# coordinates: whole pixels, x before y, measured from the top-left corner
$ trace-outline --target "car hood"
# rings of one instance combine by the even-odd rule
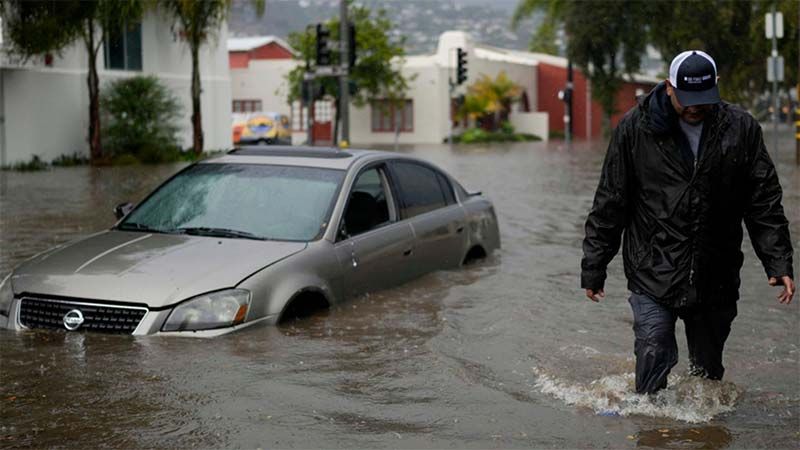
[[[110,230],[47,251],[26,262],[14,271],[12,282],[15,293],[28,293],[111,301],[142,303],[154,308],[170,305],[202,293],[232,287],[259,270],[306,248],[307,243],[250,240]]]

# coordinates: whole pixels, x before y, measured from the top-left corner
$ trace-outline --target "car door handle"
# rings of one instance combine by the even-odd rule
[[[457,227],[456,232],[460,234],[461,233],[463,232],[465,227],[463,226],[465,225],[461,225]]]
[[[413,248],[409,248],[403,252],[403,256],[410,256],[412,254],[413,250]]]

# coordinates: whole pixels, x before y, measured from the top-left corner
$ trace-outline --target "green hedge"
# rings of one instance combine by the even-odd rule
[[[466,144],[477,143],[508,142],[541,141],[541,138],[533,134],[521,133],[515,133],[512,125],[507,122],[503,122],[498,130],[491,131],[487,131],[481,128],[469,128],[461,134],[453,136],[453,142]]]

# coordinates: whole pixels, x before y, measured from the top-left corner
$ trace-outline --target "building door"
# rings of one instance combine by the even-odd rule
[[[311,131],[313,138],[314,145],[323,145],[327,146],[332,145],[332,140],[333,120],[335,112],[333,102],[329,100],[319,100],[314,102],[313,118],[314,116],[313,125]]]

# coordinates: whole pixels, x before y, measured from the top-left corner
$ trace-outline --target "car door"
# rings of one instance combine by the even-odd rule
[[[413,161],[392,161],[391,166],[392,183],[398,187],[398,202],[400,206],[400,217],[410,223],[415,236],[415,246],[413,260],[419,275],[433,271],[457,267],[461,264],[466,251],[467,240],[465,228],[466,224],[466,215],[462,207],[456,202],[452,186],[448,178],[438,170],[428,165]]]
[[[414,238],[410,224],[406,221],[400,221],[395,196],[388,181],[385,165],[379,164],[362,169],[352,185],[348,197],[348,201],[339,224],[335,249],[342,271],[342,278],[345,296],[350,297],[399,284],[409,280],[414,276],[411,261],[414,249]]]

